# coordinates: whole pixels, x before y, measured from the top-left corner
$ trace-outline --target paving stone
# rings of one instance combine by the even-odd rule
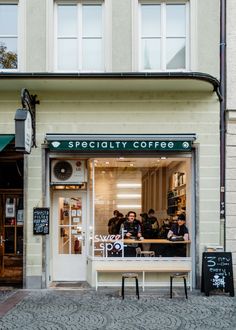
[[[21,292],[21,298],[16,303],[0,320],[0,329],[38,330],[47,329],[58,329],[107,330],[150,330],[164,330],[168,329],[195,330],[236,330],[236,297],[231,297],[227,294],[214,294],[207,297],[202,294],[198,291],[189,292],[189,299],[185,298],[183,290],[179,289],[174,290],[173,299],[169,299],[169,290],[148,290],[145,292],[140,292],[140,300],[137,299],[134,288],[127,288],[124,301],[120,296],[120,288],[100,288],[97,292],[93,289],[83,290],[63,290],[59,289],[39,290],[18,290],[18,296]],[[8,300],[3,300],[2,305],[6,304]],[[10,299],[14,298],[15,294],[9,298]]]

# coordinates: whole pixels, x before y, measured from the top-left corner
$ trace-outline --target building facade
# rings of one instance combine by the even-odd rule
[[[236,125],[235,118],[235,110],[236,106],[235,95],[234,91],[236,84],[235,59],[235,44],[236,30],[232,18],[236,10],[234,1],[228,1],[227,4],[227,31],[227,75],[226,86],[227,90],[226,117],[226,221],[226,249],[232,252],[233,258],[234,272],[236,263],[235,256],[235,238],[236,228],[234,219],[235,219],[236,206],[235,203],[235,190],[234,186],[235,180],[235,147],[236,143],[235,132]]]
[[[1,169],[2,183],[1,215],[3,275],[14,268],[16,275],[22,264],[22,284],[28,288],[44,288],[61,281],[86,281],[93,286],[97,284],[116,285],[120,282],[119,274],[112,276],[105,272],[96,277],[97,270],[125,269],[161,267],[168,270],[163,273],[146,274],[146,285],[168,285],[168,272],[176,268],[190,269],[189,286],[200,287],[202,251],[209,245],[224,245],[220,218],[220,140],[219,129],[220,113],[219,90],[219,45],[220,4],[212,0],[152,1],[125,0],[83,1],[21,0],[0,2],[0,31],[1,59],[0,68],[1,167],[10,171],[9,162],[14,162],[16,175],[21,178],[18,188],[14,182],[9,186],[9,180]],[[127,242],[123,240],[122,222],[129,211],[134,211],[141,220],[141,213],[147,213],[149,209],[154,209],[159,229],[152,225],[152,238],[146,236],[142,225],[142,241]],[[25,153],[24,147],[14,151],[16,109],[30,108],[35,108],[35,146]],[[188,242],[182,242],[185,252],[177,256],[177,246],[167,241],[164,229],[174,223],[180,214],[184,214],[190,237]],[[125,256],[127,244],[134,249],[138,246],[144,251],[154,251],[155,259]],[[108,222],[115,210],[122,214],[118,229],[112,234],[108,233]],[[42,207],[49,216],[49,223],[44,233],[45,223],[37,227],[37,212],[42,212]],[[25,89],[29,91],[31,103],[26,101]],[[24,115],[18,112],[20,119]]]

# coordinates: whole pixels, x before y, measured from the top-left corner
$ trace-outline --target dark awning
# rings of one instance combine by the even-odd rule
[[[1,151],[14,139],[15,135],[13,134],[0,134],[0,151]]]

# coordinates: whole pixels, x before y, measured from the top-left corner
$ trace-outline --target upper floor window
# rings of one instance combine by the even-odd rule
[[[0,4],[0,70],[9,69],[17,69],[18,65],[18,60],[17,56],[18,52],[17,50],[18,36],[18,17],[17,19],[18,13],[17,14],[18,8],[17,4]]]
[[[139,40],[140,48],[140,70],[183,70],[187,68],[187,60],[186,56],[187,42],[187,7],[186,3],[170,3],[172,4],[164,3],[140,3],[140,36]]]
[[[73,3],[69,4],[59,3],[57,5],[57,16],[56,39],[57,50],[56,59],[57,64],[56,69],[60,71],[104,71],[104,39],[103,16],[103,7],[102,3],[83,3]]]

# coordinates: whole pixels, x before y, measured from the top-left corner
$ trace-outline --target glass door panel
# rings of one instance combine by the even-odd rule
[[[86,233],[85,229],[86,219],[86,192],[70,191],[54,192],[53,204],[54,202],[53,226],[53,230],[56,235],[57,239],[54,240],[54,255],[53,268],[54,280],[84,280],[86,272],[86,252],[85,239]]]

